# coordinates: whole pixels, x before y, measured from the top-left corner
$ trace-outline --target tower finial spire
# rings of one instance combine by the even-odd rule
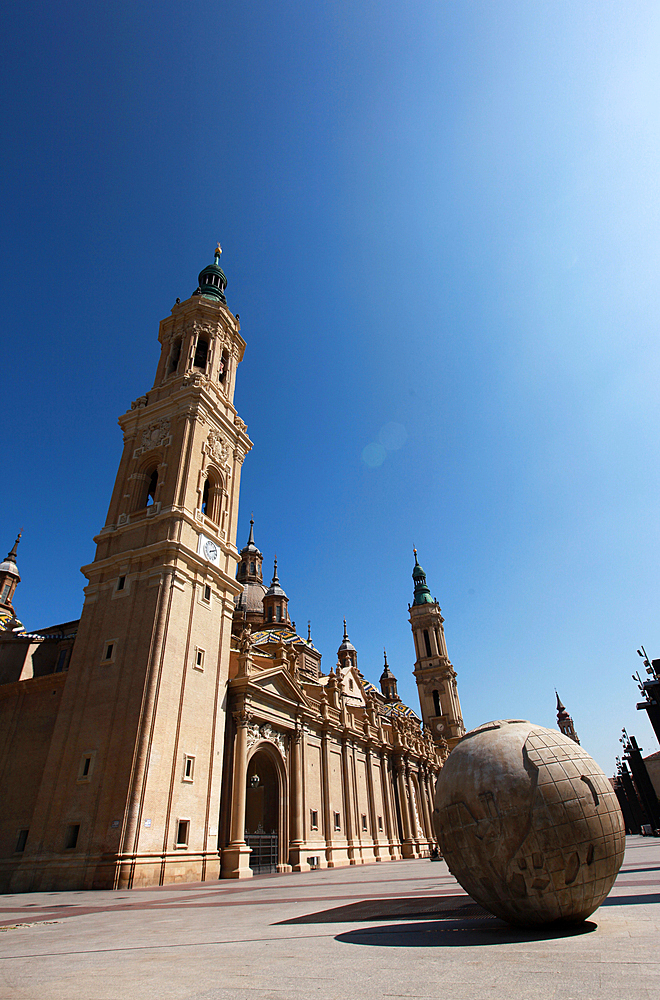
[[[346,641],[348,640],[347,628],[347,624],[346,619],[344,616],[343,623],[344,629],[343,636],[343,640]]]
[[[250,529],[248,541],[247,546],[254,545],[254,537],[253,528],[254,524],[253,513],[252,511],[250,522]]]

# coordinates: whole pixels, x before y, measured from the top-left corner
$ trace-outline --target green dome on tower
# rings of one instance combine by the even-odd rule
[[[227,280],[225,275],[220,266],[220,257],[222,250],[219,243],[214,253],[214,263],[206,266],[200,273],[198,277],[199,286],[192,294],[197,295],[220,302],[226,306],[226,298],[224,292],[227,285]]]
[[[417,550],[413,549],[415,560],[415,565],[412,572],[412,576],[414,583],[414,596],[413,605],[419,605],[429,603],[434,603],[426,581],[426,575],[417,558]]]

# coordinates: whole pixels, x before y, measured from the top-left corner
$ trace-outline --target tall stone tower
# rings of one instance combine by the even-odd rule
[[[557,723],[560,731],[578,744],[580,743],[577,733],[575,729],[573,720],[562,703],[557,692],[555,690],[557,702]]]
[[[83,611],[23,861],[12,881],[13,890],[124,887],[220,877],[217,840],[223,754],[225,703],[234,602],[242,587],[235,579],[238,554],[235,546],[241,466],[251,443],[233,405],[236,370],[245,349],[238,320],[227,308],[219,246],[214,261],[199,274],[199,287],[159,324],[161,351],[153,387],[119,418],[125,443],[105,525],[97,537],[96,559],[82,570],[88,580]]]
[[[432,598],[426,580],[426,576],[417,559],[417,551],[414,549],[415,564],[412,575],[414,583],[414,595],[413,604],[409,605],[410,619],[415,644],[416,658],[414,673],[418,688],[422,718],[436,742],[445,738],[451,749],[465,732],[456,683],[456,674],[448,657],[443,626],[444,621],[438,602]]]

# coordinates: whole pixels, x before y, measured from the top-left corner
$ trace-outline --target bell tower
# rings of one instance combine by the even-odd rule
[[[88,579],[82,615],[26,849],[12,883],[15,891],[55,888],[113,888],[219,878],[218,830],[226,697],[233,605],[242,588],[236,580],[236,534],[241,466],[252,445],[233,404],[236,372],[246,347],[237,317],[227,308],[219,245],[210,264],[200,272],[196,290],[183,303],[178,299],[158,330],[161,349],[153,386],[118,419],[125,442],[105,525],[96,538],[95,560],[81,570]]]
[[[415,565],[413,569],[414,593],[413,604],[409,606],[416,656],[414,675],[417,683],[423,722],[437,742],[445,738],[451,749],[465,733],[456,682],[456,674],[448,657],[443,626],[444,621],[438,602],[432,598],[423,568],[419,565],[416,548],[414,551]]]

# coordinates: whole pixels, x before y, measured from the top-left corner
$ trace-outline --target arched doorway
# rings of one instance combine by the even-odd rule
[[[255,873],[276,871],[279,859],[280,795],[280,782],[277,768],[270,753],[263,749],[255,751],[248,764],[247,779],[245,821],[245,842],[253,850],[250,859],[250,867]]]

